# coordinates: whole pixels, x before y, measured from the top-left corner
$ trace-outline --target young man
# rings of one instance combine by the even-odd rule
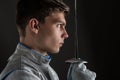
[[[15,51],[11,57],[10,56],[9,61],[6,67],[3,71],[0,76],[0,80],[59,80],[59,79],[55,71],[50,67],[49,63],[51,59],[51,58],[48,53],[49,52],[55,54],[53,53],[58,53],[63,44],[65,39],[68,38],[68,35],[65,28],[66,24],[65,16],[69,11],[69,7],[64,3],[60,0],[19,0],[18,4],[17,5],[17,12],[16,21],[19,34],[20,42],[17,46]],[[92,79],[88,79],[80,78],[83,80],[94,80]],[[75,78],[79,79],[78,78],[74,76]]]

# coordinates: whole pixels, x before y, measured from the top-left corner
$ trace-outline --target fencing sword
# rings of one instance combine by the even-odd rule
[[[91,72],[88,68],[87,70],[87,66],[84,64],[88,62],[86,61],[85,61],[80,58],[79,59],[79,54],[78,47],[79,49],[78,44],[78,36],[77,25],[78,27],[77,22],[77,0],[75,0],[75,33],[74,48],[74,58],[70,59],[71,60],[66,60],[67,63],[70,63],[69,70],[68,68],[67,80],[95,80],[96,76],[96,73],[92,71]]]
[[[79,57],[79,51],[78,47],[79,49],[78,43],[79,45],[78,40],[78,27],[77,23],[78,25],[77,20],[77,0],[75,0],[74,3],[74,10],[75,8],[74,13],[75,27],[75,31],[74,44],[74,58],[67,60],[64,62],[73,63],[79,63],[77,62],[83,63],[87,63],[87,61],[85,61],[80,58]]]
[[[79,64],[80,62],[80,66],[81,65],[85,63],[88,63],[80,58],[79,59],[79,54],[78,47],[79,49],[78,42],[78,33],[77,28],[78,30],[77,26],[78,28],[77,21],[77,0],[75,0],[74,3],[75,3],[74,6],[75,11],[74,12],[75,26],[75,31],[74,44],[74,58],[64,61],[67,63],[70,63],[70,67],[69,67],[67,76],[67,80],[72,80],[72,76],[73,78],[72,73],[72,72],[74,65],[74,64],[78,63]]]

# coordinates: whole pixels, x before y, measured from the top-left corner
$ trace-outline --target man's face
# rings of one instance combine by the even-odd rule
[[[40,23],[40,27],[38,36],[37,41],[39,45],[39,49],[43,49],[41,50],[49,52],[54,53],[58,53],[60,48],[64,43],[64,39],[68,38],[68,35],[65,28],[66,24],[66,19],[65,21],[64,13],[55,12],[53,13],[49,16],[48,15],[45,19],[45,22],[44,23]]]

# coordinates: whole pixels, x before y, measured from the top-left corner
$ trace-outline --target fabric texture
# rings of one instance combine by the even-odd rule
[[[68,73],[67,80],[95,80],[96,78],[96,73],[88,69],[87,68],[85,64],[83,64],[87,62],[85,61],[77,61],[79,62],[75,62],[71,63],[69,68]]]
[[[9,61],[7,65],[3,71],[1,72],[0,76],[0,80],[59,80],[58,76],[54,70],[53,70],[49,64],[51,60],[51,58],[48,54],[48,56],[44,56],[40,53],[28,47],[21,43],[20,42],[17,46],[15,51],[9,59]]]

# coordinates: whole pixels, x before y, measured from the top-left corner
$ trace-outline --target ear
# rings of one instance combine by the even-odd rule
[[[30,30],[36,34],[37,34],[39,30],[39,26],[37,25],[39,25],[39,21],[37,19],[33,18],[29,20],[29,26]]]

